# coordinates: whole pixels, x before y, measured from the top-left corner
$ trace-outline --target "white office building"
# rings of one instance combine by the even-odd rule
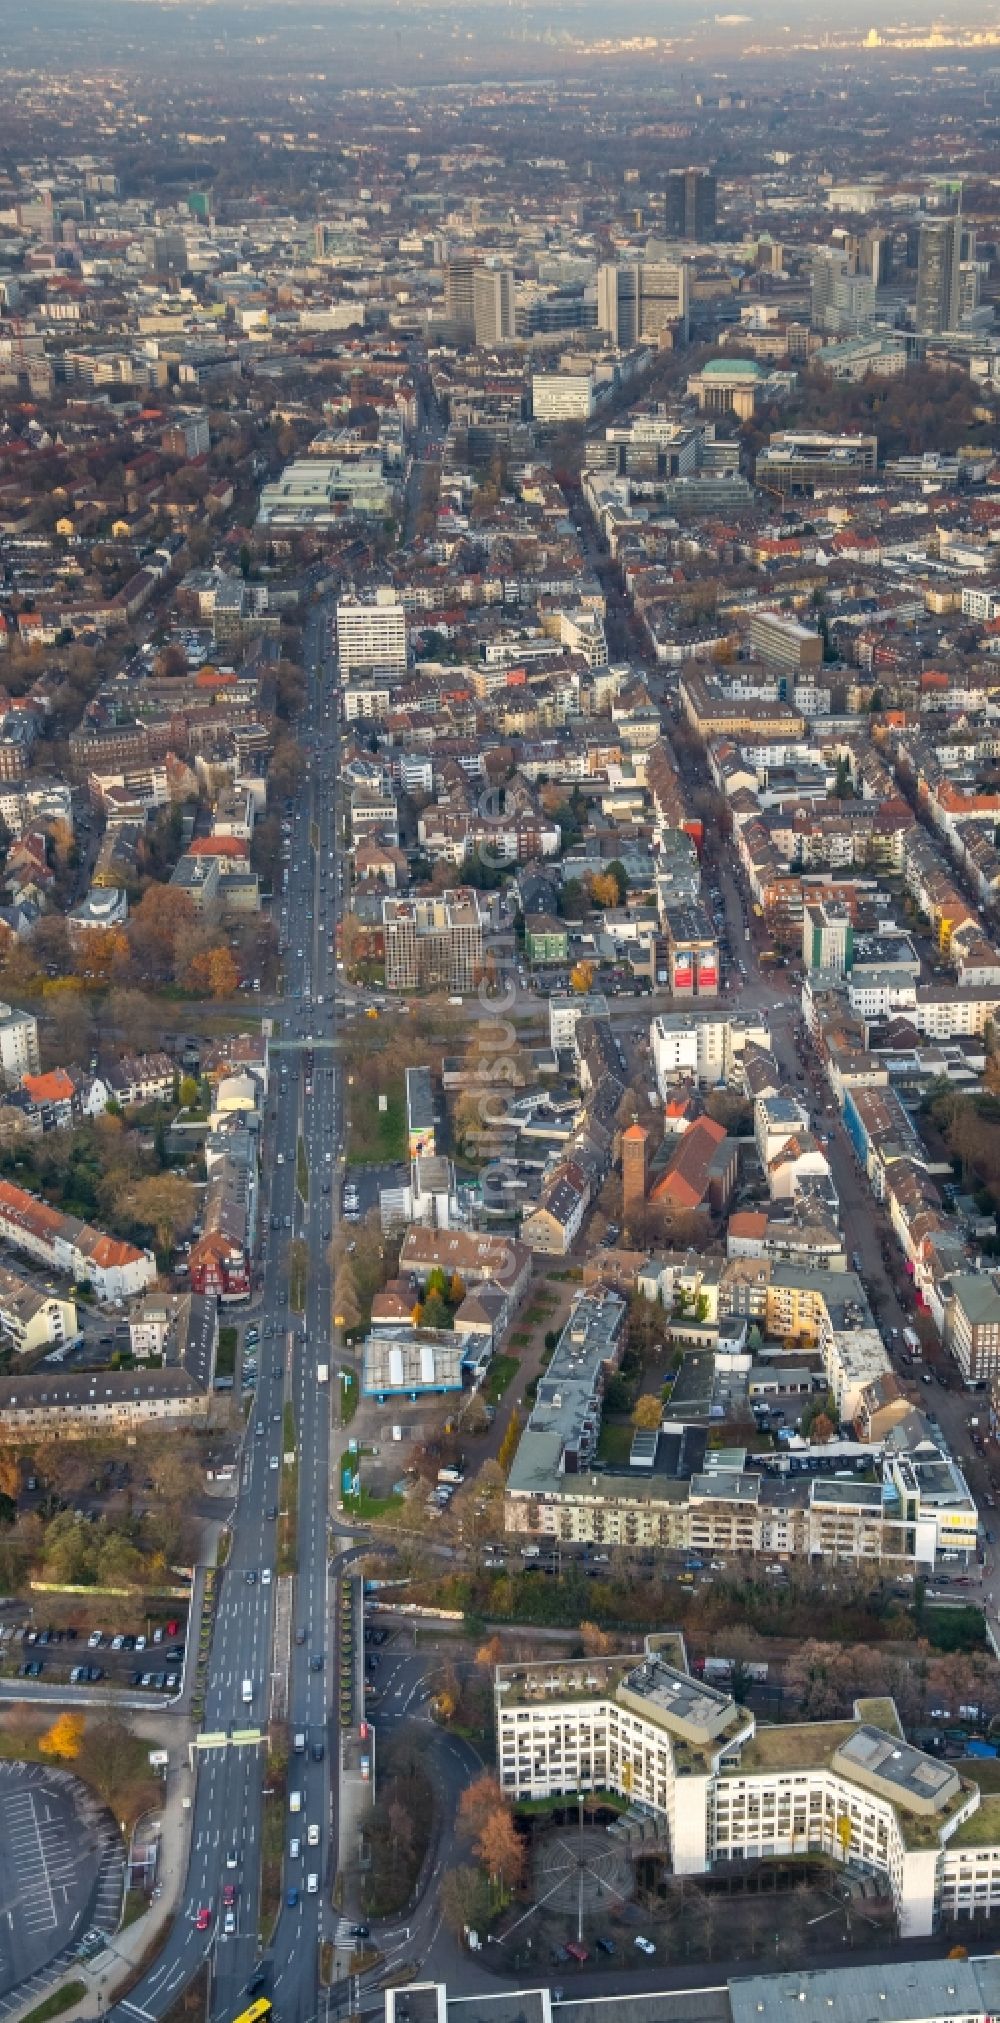
[[[566,421],[586,421],[592,418],[595,408],[595,378],[593,372],[557,372],[534,373],[532,379],[533,414],[536,421],[549,424],[556,424]]]
[[[356,668],[372,669],[403,675],[407,666],[407,642],[405,609],[391,589],[383,587],[377,590],[373,602],[352,597],[340,601],[337,606],[337,652],[342,681]]]
[[[770,1034],[765,1020],[748,1017],[730,1017],[720,1014],[698,1016],[692,1013],[660,1014],[651,1022],[650,1039],[658,1088],[664,1096],[673,1083],[683,1080],[693,1080],[703,1085],[712,1085],[726,1078],[749,1044],[769,1050]]]
[[[607,1790],[649,1809],[664,1825],[675,1875],[702,1875],[725,1865],[816,1852],[872,1874],[892,1897],[904,1938],[930,1934],[941,1911],[1000,1908],[1000,1845],[994,1842],[995,1807],[981,1807],[980,1787],[960,1777],[954,1766],[925,1754],[904,1741],[892,1699],[857,1701],[853,1719],[758,1728],[755,1717],[727,1694],[689,1675],[682,1638],[672,1633],[647,1639],[646,1654],[498,1667],[495,1676],[498,1769],[502,1787],[514,1801]]]

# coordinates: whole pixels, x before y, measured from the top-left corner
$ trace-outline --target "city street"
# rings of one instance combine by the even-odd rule
[[[319,1942],[325,1931],[333,1870],[336,1743],[332,1694],[335,1672],[328,1553],[331,1388],[317,1382],[317,1364],[330,1361],[330,1275],[323,1229],[339,1211],[339,1152],[342,1130],[338,1074],[330,1047],[334,1032],[334,965],[337,733],[325,608],[320,605],[310,616],[305,643],[310,690],[300,729],[313,762],[291,817],[291,861],[284,940],[286,1001],[297,1001],[308,1038],[289,1045],[279,1033],[271,1058],[271,1101],[277,1117],[266,1138],[260,1224],[291,1222],[307,1246],[306,1309],[301,1318],[290,1310],[289,1240],[269,1239],[255,1311],[262,1323],[258,1387],[243,1446],[228,1562],[221,1573],[201,1729],[222,1745],[201,1753],[192,1820],[189,1864],[182,1910],[160,1955],[127,1999],[113,2009],[118,2023],[161,2017],[207,1957],[211,1963],[210,2017],[228,2018],[238,2010],[259,1965],[259,1868],[264,1805],[283,1801],[264,1797],[264,1749],[256,1742],[228,1742],[233,1732],[266,1733],[269,1710],[274,1583],[277,1537],[286,1403],[292,1408],[298,1466],[297,1561],[294,1625],[305,1641],[292,1641],[288,1721],[308,1734],[310,1746],[302,1767],[302,1823],[319,1824],[320,1844],[310,1853],[320,1880],[315,1894],[300,1888],[296,1905],[283,1902],[269,1957],[284,2023],[304,2023],[316,2014]],[[295,1152],[302,1136],[309,1168],[308,1201],[297,1196]],[[225,1934],[221,1892],[228,1881],[236,1887],[236,1931]],[[310,1040],[316,1044],[310,1095],[303,1067]],[[206,1929],[197,1929],[198,1912],[212,1913]]]

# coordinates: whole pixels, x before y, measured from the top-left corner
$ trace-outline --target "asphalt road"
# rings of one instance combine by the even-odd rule
[[[328,609],[316,606],[307,624],[304,649],[310,689],[299,729],[311,761],[291,819],[290,874],[281,917],[286,997],[281,1042],[291,1026],[298,1045],[277,1044],[273,1052],[261,1196],[262,1264],[257,1310],[261,1332],[258,1386],[244,1444],[228,1562],[222,1575],[207,1674],[202,1733],[223,1736],[267,1727],[270,1700],[272,1631],[285,1403],[293,1407],[298,1465],[297,1558],[293,1626],[306,1632],[303,1644],[291,1639],[288,1722],[307,1733],[309,1748],[294,1764],[303,1807],[293,1824],[303,1843],[303,1860],[286,1866],[282,1906],[271,1951],[273,1987],[282,2023],[306,2023],[317,2010],[319,1940],[325,1933],[335,1856],[333,1691],[336,1678],[328,1559],[331,1388],[317,1383],[317,1364],[330,1362],[330,1274],[324,1232],[339,1211],[338,1159],[342,1128],[338,1072],[329,1043],[334,1022],[334,931],[338,886],[335,798],[339,751],[331,676]],[[189,1864],[180,1913],[161,1953],[130,1995],[113,2008],[116,2023],[156,2023],[208,1957],[211,1961],[210,2019],[235,2016],[259,1965],[259,1867],[264,1805],[285,1803],[264,1791],[264,1751],[254,1744],[229,1744],[200,1754]],[[305,1316],[290,1312],[288,1218],[309,1249]],[[296,1155],[301,1135],[309,1163],[308,1199],[297,1192]],[[236,1885],[235,1932],[226,1934],[222,1898],[225,1884]],[[306,1848],[306,1823],[319,1825],[319,1845]],[[207,1930],[198,1931],[196,1917],[203,1907],[212,1913]],[[284,1891],[295,1884],[298,1904],[285,1904]],[[307,1076],[310,1039],[315,1042],[313,1073]],[[310,1872],[319,1878],[315,1894],[305,1888]]]

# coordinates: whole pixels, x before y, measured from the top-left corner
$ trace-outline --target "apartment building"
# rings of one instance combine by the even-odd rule
[[[392,990],[441,989],[463,993],[473,989],[482,973],[484,958],[484,927],[487,917],[475,890],[456,887],[437,896],[408,899],[385,897],[383,905],[386,987]]]
[[[0,1070],[9,1086],[17,1086],[25,1074],[38,1074],[40,1067],[37,1020],[33,1015],[0,1002]]]
[[[213,1394],[198,1386],[184,1368],[149,1370],[72,1371],[0,1378],[0,1440],[14,1443],[33,1438],[88,1439],[105,1432],[125,1434],[158,1423],[210,1419]]]
[[[939,1454],[923,1459],[874,1456],[867,1478],[825,1475],[788,1478],[781,1472],[763,1472],[738,1451],[734,1464],[680,1479],[633,1468],[626,1474],[587,1473],[587,1468],[559,1471],[540,1442],[526,1445],[526,1434],[519,1445],[505,1499],[505,1529],[512,1537],[633,1550],[697,1551],[702,1554],[766,1556],[815,1564],[824,1559],[892,1566],[931,1575],[943,1553],[942,1567],[973,1563],[977,1532],[976,1506],[956,1465]]]
[[[685,669],[679,684],[680,698],[688,723],[704,739],[716,736],[754,736],[793,740],[805,736],[805,720],[800,712],[784,702],[754,696],[741,698],[728,693],[719,678],[693,663]]]
[[[7,1268],[0,1268],[0,1329],[17,1355],[29,1353],[42,1347],[61,1344],[72,1339],[77,1330],[77,1308],[73,1298],[51,1292]]]
[[[0,1183],[0,1238],[35,1259],[47,1269],[68,1275],[78,1282],[89,1282],[100,1300],[125,1299],[144,1290],[157,1275],[154,1254],[108,1236],[72,1216],[62,1214],[28,1192],[3,1179]]]
[[[870,1872],[891,1895],[904,1937],[930,1935],[940,1912],[976,1891],[976,1908],[1000,1906],[1000,1846],[994,1841],[994,1808],[982,1806],[979,1786],[904,1741],[894,1703],[888,1699],[857,1701],[852,1719],[766,1728],[727,1694],[690,1675],[680,1635],[648,1637],[644,1655],[497,1667],[494,1686],[498,1768],[502,1787],[514,1800],[537,1800],[579,1791],[609,1791],[647,1808],[661,1821],[676,1875],[700,1875],[722,1866],[814,1851]]]
[[[793,1472],[736,1449],[690,1474],[631,1465],[628,1472],[608,1473],[593,1467],[606,1375],[616,1367],[624,1307],[617,1294],[594,1291],[576,1302],[518,1446],[508,1478],[504,1509],[505,1530],[513,1535],[592,1544],[779,1555],[791,1558],[885,1561],[931,1572],[943,1554],[971,1564],[976,1553],[978,1520],[975,1504],[959,1467],[944,1451],[909,1455],[872,1449],[870,1465],[843,1478],[821,1470]],[[817,1355],[845,1425],[861,1413],[871,1388],[890,1368],[880,1336],[869,1324],[861,1283],[853,1273],[740,1258],[724,1266],[717,1312],[759,1321],[766,1335]],[[658,1296],[642,1272],[637,1281],[647,1296]]]
[[[853,959],[853,926],[849,908],[838,900],[820,900],[804,906],[802,926],[802,960],[807,969],[820,969],[843,975],[851,970]]]
[[[732,1017],[719,1013],[685,1013],[659,1014],[651,1023],[650,1034],[653,1060],[658,1088],[663,1096],[677,1080],[693,1080],[703,1085],[711,1085],[726,1079],[749,1045],[770,1048],[770,1032],[764,1019],[753,1015]]]
[[[342,680],[348,679],[354,669],[378,670],[384,673],[404,675],[407,667],[407,637],[405,609],[393,590],[381,586],[371,601],[351,597],[338,602],[336,614],[338,660]]]
[[[997,1273],[954,1274],[942,1287],[946,1297],[944,1320],[945,1340],[967,1384],[978,1384],[1000,1376],[1000,1292]]]
[[[799,677],[815,671],[823,664],[823,641],[818,632],[777,611],[759,610],[750,614],[749,643],[753,657],[784,673]]]

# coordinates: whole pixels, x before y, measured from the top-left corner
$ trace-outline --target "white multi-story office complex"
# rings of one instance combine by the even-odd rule
[[[1000,1845],[994,1840],[994,1808],[951,1766],[906,1743],[891,1699],[857,1701],[853,1719],[758,1728],[754,1716],[725,1693],[689,1675],[681,1637],[649,1637],[644,1655],[498,1667],[495,1678],[498,1769],[502,1788],[518,1801],[605,1789],[646,1807],[664,1823],[675,1874],[694,1876],[734,1863],[817,1852],[873,1874],[892,1897],[903,1936],[929,1935],[942,1913],[1000,1908]]]
[[[346,679],[355,668],[374,669],[401,674],[405,673],[407,664],[407,638],[405,609],[392,590],[380,587],[373,602],[348,597],[337,604],[337,654],[342,679]]]

